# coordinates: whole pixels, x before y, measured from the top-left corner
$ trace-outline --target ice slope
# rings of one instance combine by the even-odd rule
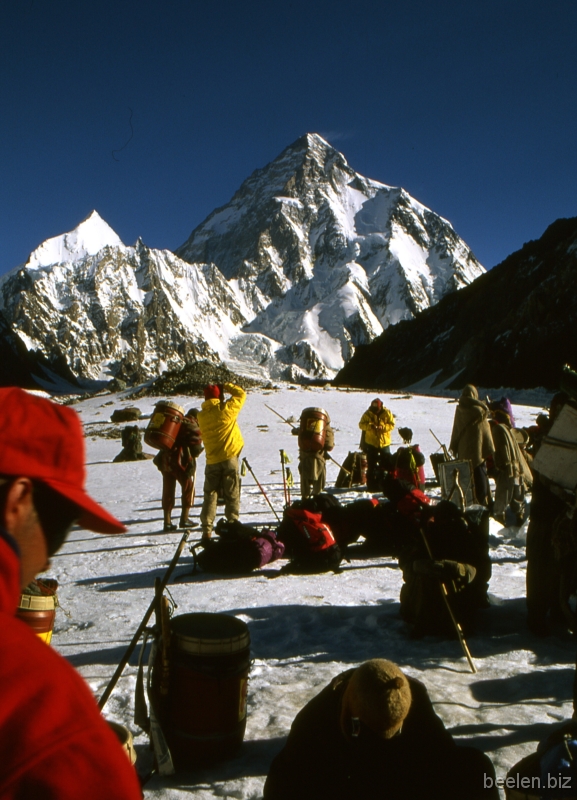
[[[27,269],[33,270],[52,265],[66,263],[78,260],[90,255],[96,255],[104,246],[123,246],[122,240],[102,218],[95,210],[71,232],[51,238],[42,243],[38,248],[31,253],[25,265]]]
[[[419,641],[410,640],[398,612],[401,575],[394,559],[380,558],[343,564],[342,574],[277,577],[278,563],[244,579],[191,573],[192,559],[187,553],[181,558],[170,587],[179,612],[210,611],[235,614],[249,625],[254,662],[249,683],[247,737],[238,757],[228,762],[170,779],[153,778],[146,786],[145,797],[166,800],[215,799],[258,800],[271,758],[279,751],[296,712],[339,672],[371,657],[389,657],[426,684],[440,716],[459,741],[472,744],[489,753],[501,778],[518,759],[534,750],[535,744],[553,722],[570,717],[575,648],[572,638],[560,634],[544,640],[531,636],[525,627],[525,529],[503,528],[492,521],[490,543],[494,570],[490,587],[491,607],[482,612],[479,632],[468,641],[479,674],[471,674],[456,642],[429,637]],[[88,449],[88,482],[90,491],[126,523],[130,531],[124,536],[100,536],[78,529],[54,560],[49,574],[61,581],[60,600],[69,617],[59,610],[53,644],[82,673],[97,696],[102,693],[151,600],[155,576],[163,575],[182,534],[162,534],[161,477],[151,462],[110,464],[120,449],[120,441],[97,437],[115,407],[132,401],[101,396],[74,405],[84,422]],[[373,396],[366,392],[284,388],[267,392],[250,392],[239,419],[245,441],[244,454],[279,512],[282,504],[279,447],[288,450],[296,472],[296,443],[287,426],[264,407],[266,402],[285,416],[297,415],[304,406],[323,406],[328,410],[336,430],[335,458],[340,461],[359,443],[358,420]],[[455,406],[445,398],[403,395],[382,395],[400,425],[410,425],[427,456],[438,448],[428,428],[448,442]],[[132,721],[136,658],[132,659],[104,712],[139,734]],[[273,516],[249,475],[243,479],[242,518],[245,522],[268,521]],[[530,425],[541,408],[514,405],[518,425]],[[142,769],[149,758],[144,735],[136,739]],[[146,397],[136,402],[144,413],[150,413],[155,400]],[[337,469],[329,464],[329,483],[335,481]],[[198,398],[181,398],[186,407],[198,403]],[[199,483],[205,466],[203,456],[199,463]],[[192,514],[198,519],[200,496]]]

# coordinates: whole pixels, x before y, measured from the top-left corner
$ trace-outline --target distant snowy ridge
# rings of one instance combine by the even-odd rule
[[[331,377],[350,359],[358,345],[370,342],[390,324],[406,319],[474,280],[484,270],[450,224],[399,189],[366,179],[352,170],[342,155],[316,134],[307,134],[284,151],[276,160],[247,179],[228,205],[214,211],[175,254],[146,247],[141,240],[129,248],[94,210],[74,231],[47,240],[32,253],[26,263],[0,279],[0,308],[11,331],[27,349],[64,374],[84,380],[108,380],[114,376],[134,384],[199,359],[222,360],[232,369],[255,377],[294,380]]]

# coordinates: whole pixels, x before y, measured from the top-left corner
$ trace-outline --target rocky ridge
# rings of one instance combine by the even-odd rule
[[[413,320],[391,327],[369,345],[358,349],[354,357],[336,377],[337,384],[366,388],[405,389],[434,393],[436,388],[460,389],[467,383],[489,387],[508,387],[518,389],[544,387],[552,391],[558,390],[564,363],[577,367],[577,294],[575,290],[577,274],[577,218],[556,220],[538,240],[531,241],[462,291],[448,296]]]

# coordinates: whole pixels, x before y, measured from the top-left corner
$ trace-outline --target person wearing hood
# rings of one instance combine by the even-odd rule
[[[489,758],[476,748],[457,745],[434,709],[424,684],[405,675],[395,663],[381,658],[374,658],[337,676],[297,714],[284,747],[272,762],[263,791],[264,800],[367,800],[384,797],[390,800],[420,800],[431,797],[447,800],[497,800],[499,794],[495,786],[495,772]]]
[[[493,518],[504,526],[506,509],[510,506],[516,515],[516,521],[519,526],[524,522],[524,501],[526,490],[532,486],[532,476],[514,433],[511,421],[512,410],[506,410],[511,408],[509,400],[505,398],[500,401],[490,404],[491,413],[492,417],[490,421],[494,450],[493,461],[495,469],[495,499],[493,511]]]
[[[239,518],[240,508],[240,481],[238,469],[238,461],[244,442],[237,420],[238,415],[246,399],[246,393],[242,388],[231,383],[220,385],[207,385],[204,390],[205,401],[197,417],[205,449],[206,458],[204,496],[200,518],[202,529],[202,541],[206,544],[211,537],[217,509],[218,491],[222,490],[225,503],[225,516],[228,521],[233,521]],[[224,399],[225,390],[230,394],[229,400]]]
[[[455,414],[449,448],[455,457],[461,460],[470,460],[473,470],[473,478],[477,503],[490,508],[492,501],[487,474],[486,459],[494,454],[494,446],[489,421],[489,407],[479,399],[477,388],[469,383],[464,388],[459,399]]]

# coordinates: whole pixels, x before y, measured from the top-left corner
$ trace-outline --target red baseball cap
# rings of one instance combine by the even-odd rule
[[[121,533],[127,530],[123,524],[110,514],[85,492],[85,448],[83,431],[79,416],[74,410],[29,393],[19,388],[0,388],[0,474],[26,477],[40,480],[81,508],[82,512],[78,523],[87,529],[100,533]]]

